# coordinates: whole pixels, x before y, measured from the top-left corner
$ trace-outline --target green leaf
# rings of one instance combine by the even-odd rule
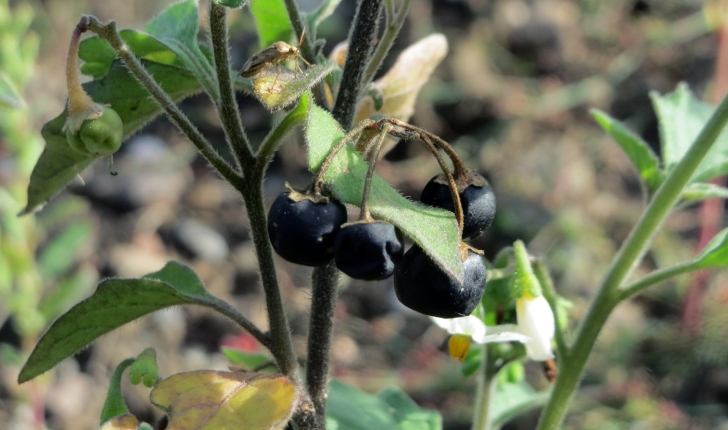
[[[375,174],[372,180],[370,198],[370,209],[373,216],[390,222],[398,227],[415,241],[450,277],[461,282],[464,275],[463,265],[458,252],[458,231],[454,215],[450,212],[411,201],[403,196],[379,176]],[[347,145],[336,156],[324,176],[324,180],[330,187],[336,198],[343,202],[358,206],[361,205],[364,180],[369,166],[352,145]],[[317,172],[326,157],[334,146],[343,138],[344,134],[336,121],[324,109],[312,105],[305,133],[308,149],[308,165],[311,172]]]
[[[713,268],[724,267],[728,265],[728,227],[717,234],[694,259],[695,267],[697,269]]]
[[[277,67],[268,67],[252,78],[256,96],[270,111],[276,111],[297,101],[301,95],[331,72],[336,66],[334,62],[328,61],[324,63],[316,65],[306,70],[304,75],[297,74],[281,66],[280,74]]]
[[[268,47],[278,41],[291,42],[293,31],[284,0],[251,0],[251,11],[254,17],[259,36],[261,49]]]
[[[549,391],[536,392],[525,381],[517,384],[499,384],[494,395],[491,405],[492,423],[493,426],[500,426],[504,424],[513,417],[532,409],[543,405],[548,399],[550,395]]]
[[[126,369],[133,364],[135,360],[132,357],[121,362],[116,368],[111,378],[109,388],[107,392],[107,396],[100,417],[100,424],[103,424],[111,419],[122,415],[129,414],[129,411],[122,394],[121,384],[123,373]]]
[[[438,411],[420,408],[411,398],[398,387],[389,387],[381,391],[377,396],[392,408],[392,413],[397,421],[400,429],[415,430],[436,430],[442,428],[442,418]]]
[[[213,0],[214,2],[219,4],[233,9],[237,9],[242,7],[247,4],[249,0]]]
[[[75,222],[64,229],[56,236],[51,239],[41,251],[37,258],[37,262],[45,277],[50,279],[54,278],[70,269],[79,257],[83,246],[87,245],[90,237],[93,231],[92,223],[87,219],[83,219]]]
[[[131,29],[124,29],[119,32],[120,36],[134,55],[141,59],[163,64],[184,67],[185,63],[166,45],[150,35]],[[117,56],[115,51],[108,42],[98,37],[92,37],[81,41],[79,48],[79,58],[85,62],[81,67],[81,72],[94,78],[99,79],[107,74]]]
[[[25,102],[8,78],[4,73],[0,72],[0,109],[4,108],[7,109],[19,109],[25,106]]]
[[[387,388],[378,397],[364,392],[355,387],[348,385],[336,380],[331,380],[327,406],[327,428],[335,428],[339,430],[368,430],[372,429],[383,430],[436,430],[442,427],[441,418],[438,412],[420,408],[405,394],[397,388]]]
[[[704,103],[696,98],[685,83],[680,83],[673,93],[662,95],[653,92],[651,96],[658,119],[661,138],[662,154],[666,171],[669,172],[683,157],[711,116],[715,108]],[[696,170],[690,181],[694,182],[705,181],[728,173],[728,132],[723,131]]]
[[[639,172],[650,194],[654,193],[661,184],[664,179],[664,175],[660,169],[659,160],[647,143],[640,137],[627,128],[622,122],[597,109],[593,109],[591,112],[596,121],[612,136],[628,156]]]
[[[272,363],[272,358],[265,354],[257,353],[247,353],[237,349],[228,347],[222,347],[221,350],[224,356],[229,359],[231,363],[253,370],[267,363]]]
[[[728,188],[710,183],[697,182],[699,183],[693,183],[684,188],[681,198],[682,202],[692,203],[714,198],[728,199]]]
[[[74,150],[68,145],[63,127],[66,121],[67,111],[63,113],[43,126],[41,133],[47,144],[33,171],[28,189],[28,203],[22,214],[30,213],[38,209],[62,189],[96,159],[82,154]],[[158,115],[161,110],[147,92],[136,80],[118,59],[113,64],[108,74],[101,79],[85,83],[83,88],[97,103],[108,104],[118,113],[124,124],[124,134],[125,138]],[[151,62],[145,62],[146,69],[170,96],[177,101],[200,91],[200,85],[191,74],[180,68]]]
[[[86,297],[98,280],[98,273],[95,267],[91,268],[83,265],[67,277],[59,281],[51,288],[46,289],[37,309],[44,315],[46,321],[52,321],[65,312],[82,299]]]
[[[178,305],[195,304],[210,308],[219,312],[229,314],[238,313],[230,305],[208,293],[195,273],[189,268],[179,263],[169,262],[163,269],[139,279],[109,279],[101,282],[93,295],[75,306],[53,323],[46,333],[42,336],[19,375],[18,379],[19,383],[25,382],[49,370],[61,361],[75,353],[99,337],[138,318],[155,311]]]

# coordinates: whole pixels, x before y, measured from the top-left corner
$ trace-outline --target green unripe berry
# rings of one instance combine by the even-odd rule
[[[120,148],[123,137],[123,123],[116,111],[107,107],[103,107],[103,113],[97,118],[84,120],[78,132],[74,134],[70,126],[66,126],[66,135],[68,143],[73,149],[86,155],[97,157],[100,156],[108,156],[113,154]]]

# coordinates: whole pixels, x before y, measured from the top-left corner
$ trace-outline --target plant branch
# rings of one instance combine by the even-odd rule
[[[349,47],[339,90],[333,111],[333,116],[345,131],[351,127],[359,95],[361,91],[364,71],[369,61],[372,48],[371,41],[377,37],[377,30],[382,0],[359,0],[355,21],[348,39]]]
[[[639,280],[620,290],[619,300],[625,300],[643,291],[653,285],[676,276],[701,269],[694,261],[690,261],[667,268],[658,270],[651,273]]]
[[[298,106],[291,111],[274,127],[261,144],[256,155],[255,168],[254,166],[252,177],[258,177],[262,178],[268,165],[280,146],[284,138],[296,125],[305,123],[308,116],[309,104],[305,106]],[[309,98],[309,103],[311,103],[310,96],[303,95]]]
[[[498,368],[494,366],[493,360],[489,359],[492,351],[489,351],[490,344],[485,344],[483,347],[483,357],[481,366],[482,368],[478,376],[477,388],[475,402],[475,410],[473,422],[471,430],[490,430],[492,426],[491,408],[496,386],[497,378]]]
[[[532,263],[535,270],[535,274],[541,285],[543,294],[550,306],[555,319],[555,339],[557,347],[557,351],[559,360],[561,362],[567,358],[569,353],[569,348],[564,338],[563,332],[558,320],[557,301],[554,284],[547,267],[540,258],[536,258]]]
[[[318,423],[323,429],[325,422],[325,414],[329,368],[330,353],[333,327],[333,319],[337,296],[337,290],[339,279],[339,273],[334,262],[332,261],[325,265],[314,268],[312,279],[313,289],[309,329],[308,350],[306,372],[307,386],[315,411]]]
[[[88,29],[109,43],[142,86],[144,86],[159,106],[165,111],[172,121],[190,140],[211,165],[229,182],[237,188],[244,183],[242,176],[237,172],[215,151],[206,139],[152,77],[148,73],[139,60],[128,48],[116,30],[116,24],[112,21],[105,25],[93,16],[86,16],[81,19],[88,19]]]
[[[270,339],[268,335],[257,327],[253,322],[249,320],[234,308],[225,302],[212,301],[206,304],[207,306],[228,317],[248,332],[259,342],[265,347],[271,350]]]
[[[393,9],[392,0],[386,0],[387,10],[387,26],[381,39],[368,65],[362,81],[362,88],[366,87],[373,79],[376,73],[392,46],[396,37],[404,24],[409,8],[411,0],[404,0],[399,8],[392,22],[391,18],[394,14],[390,7]]]
[[[569,357],[555,383],[552,395],[542,414],[538,428],[542,430],[559,428],[564,418],[571,399],[576,389],[586,362],[600,331],[612,310],[618,304],[621,297],[619,289],[644,255],[655,233],[679,198],[683,189],[708,151],[728,122],[728,97],[724,97],[683,158],[673,169],[655,194],[651,202],[615,257],[583,322]]]
[[[306,28],[295,0],[286,0],[284,1],[289,17],[290,21],[298,39],[303,40],[300,48],[302,56],[311,64],[317,64],[317,59],[315,47],[315,29],[309,29],[310,37],[306,38],[303,37]],[[325,96],[323,88],[323,82],[320,82],[313,86],[313,91],[317,100],[321,101],[325,100]]]
[[[210,5],[210,32],[219,89],[220,99],[216,101],[226,139],[237,159],[239,167],[242,173],[254,163],[253,153],[243,127],[238,108],[232,83],[228,47],[227,8],[211,0]]]

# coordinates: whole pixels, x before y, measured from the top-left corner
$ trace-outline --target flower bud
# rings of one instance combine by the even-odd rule
[[[100,156],[108,156],[113,154],[120,148],[123,137],[123,123],[116,111],[108,107],[104,107],[101,115],[95,118],[85,119],[76,133],[73,132],[73,127],[67,124],[66,129],[66,136],[69,144],[73,149],[86,155],[97,157]]]

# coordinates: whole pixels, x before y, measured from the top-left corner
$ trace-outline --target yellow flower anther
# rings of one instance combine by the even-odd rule
[[[458,359],[461,363],[464,362],[466,356],[470,348],[471,343],[471,339],[470,335],[459,334],[455,334],[450,337],[448,342],[449,352],[452,357]]]

